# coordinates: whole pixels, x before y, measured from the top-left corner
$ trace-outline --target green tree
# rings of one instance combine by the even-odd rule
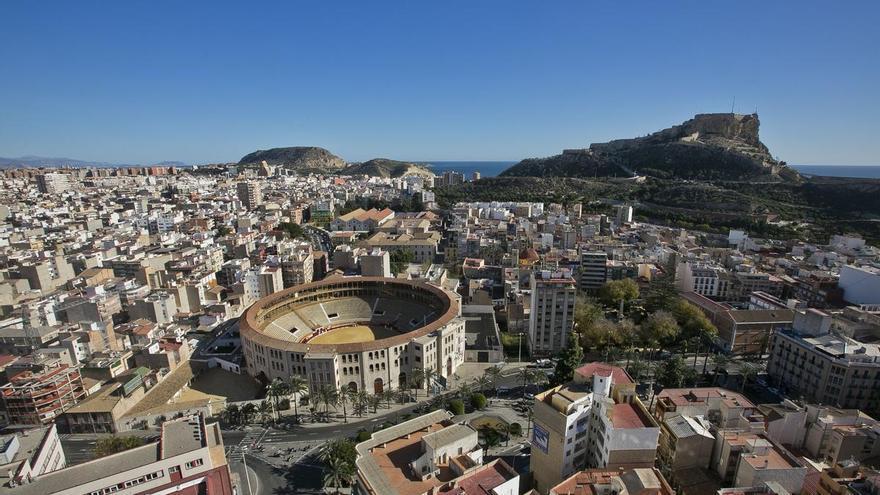
[[[536,378],[537,373],[533,370],[527,367],[521,367],[517,373],[523,387],[526,387],[529,383],[533,382]]]
[[[660,310],[653,313],[642,323],[639,333],[639,338],[646,347],[654,348],[662,344],[666,344],[670,343],[676,339],[680,333],[680,328],[676,319],[672,313]]]
[[[672,312],[679,324],[681,329],[681,338],[686,339],[696,338],[705,343],[711,342],[717,335],[717,329],[703,312],[696,306],[685,300],[680,298],[673,306]]]
[[[365,391],[358,391],[355,395],[353,401],[353,411],[358,417],[362,417],[367,411],[370,403],[369,396]]]
[[[320,456],[324,464],[323,485],[328,488],[334,489],[337,494],[341,492],[341,489],[352,485],[356,471],[355,462],[357,455],[353,443],[346,439],[335,439],[327,443],[322,450]]]
[[[94,454],[96,458],[108,456],[120,452],[141,446],[145,444],[144,438],[133,436],[112,436],[112,437],[100,439],[96,441],[94,449]]]
[[[555,386],[570,382],[573,378],[574,370],[578,368],[583,358],[583,348],[578,342],[576,335],[572,329],[568,336],[568,344],[559,356],[553,375],[550,382],[550,386]]]
[[[475,393],[471,395],[471,403],[474,408],[478,410],[482,410],[486,407],[488,402],[486,396],[481,393]]]
[[[484,375],[477,376],[474,380],[474,386],[477,391],[484,392],[488,388],[490,384],[490,380]]]
[[[227,423],[231,425],[235,425],[239,424],[240,420],[240,410],[239,406],[233,403],[234,404],[228,404],[224,410],[223,415]]]
[[[578,327],[581,345],[585,348],[603,351],[609,346],[614,344],[616,327],[614,323],[604,318],[599,319],[591,322],[587,325]]]
[[[273,408],[271,402],[266,400],[262,400],[257,407],[257,413],[262,423],[267,423],[272,417]]]
[[[449,402],[449,410],[452,414],[457,416],[465,413],[465,407],[463,401],[459,399],[454,399]]]
[[[279,407],[279,403],[280,399],[288,394],[289,387],[281,378],[276,378],[267,385],[266,392],[266,396],[270,401],[272,406],[273,420],[277,420]]]
[[[338,394],[336,389],[332,385],[324,384],[318,389],[317,393],[320,403],[324,403],[324,410],[325,416],[329,417],[329,409],[331,406],[335,408],[338,401]]]
[[[515,422],[509,425],[508,430],[509,434],[513,436],[521,436],[522,434],[522,427],[519,423]]]
[[[240,412],[243,425],[244,424],[249,424],[254,416],[257,412],[257,406],[253,403],[248,403],[241,407]]]
[[[692,382],[695,376],[695,372],[688,366],[681,357],[676,355],[662,363],[658,370],[657,381],[665,388],[680,388]]]
[[[397,274],[403,271],[409,263],[415,262],[415,254],[411,249],[405,248],[394,250],[390,255],[390,266],[392,273]]]
[[[294,239],[301,238],[305,238],[306,236],[304,229],[299,225],[295,223],[291,222],[283,222],[279,224],[279,229],[283,231],[289,238]]]
[[[639,297],[639,289],[638,285],[633,279],[625,278],[625,279],[609,281],[600,288],[599,293],[600,300],[608,306],[617,308],[621,303],[626,304]]]

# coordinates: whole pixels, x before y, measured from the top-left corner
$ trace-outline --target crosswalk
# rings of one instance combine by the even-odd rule
[[[259,444],[262,439],[266,434],[268,430],[263,428],[256,428],[247,431],[245,435],[239,443],[234,445],[226,445],[226,455],[228,460],[231,461],[242,462],[244,453],[252,450],[255,446]]]

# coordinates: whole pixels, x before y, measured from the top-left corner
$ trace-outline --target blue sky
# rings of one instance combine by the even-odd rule
[[[696,113],[729,111],[735,96],[737,112],[760,111],[763,139],[775,155],[791,163],[880,165],[880,2],[735,2],[468,1],[432,2],[162,2],[2,2],[0,10],[0,156],[38,155],[132,163],[180,160],[192,163],[232,161],[255,149],[299,145],[323,146],[351,161],[381,156],[413,160],[515,160],[616,138],[638,136],[685,120]]]

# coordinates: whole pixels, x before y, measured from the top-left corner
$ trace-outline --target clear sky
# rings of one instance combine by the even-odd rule
[[[84,1],[5,1],[0,9],[0,156],[41,155],[128,163],[233,161],[255,149],[300,145],[324,146],[349,161],[385,157],[413,160],[509,160],[555,154],[562,149],[646,133],[681,122],[696,113],[730,111],[733,97],[739,113],[760,112],[762,138],[777,157],[796,164],[880,164],[880,2],[756,1],[446,1],[325,1],[306,2]]]

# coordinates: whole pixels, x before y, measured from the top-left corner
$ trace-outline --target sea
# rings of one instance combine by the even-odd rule
[[[513,161],[424,161],[418,163],[428,166],[437,174],[450,170],[459,172],[470,178],[473,172],[479,172],[482,177],[492,177],[496,176],[517,162]],[[867,165],[863,166],[839,165],[790,165],[795,169],[806,176],[821,176],[863,178],[875,178],[880,179],[880,166]]]
[[[880,178],[880,166],[867,165],[863,166],[839,165],[791,165],[791,167],[797,170],[803,175],[812,176],[846,177],[850,178]]]
[[[422,162],[416,162],[430,168],[437,176],[446,171],[453,171],[463,173],[469,180],[474,172],[479,172],[482,177],[493,177],[498,175],[502,172],[516,163],[516,161],[426,161]]]

